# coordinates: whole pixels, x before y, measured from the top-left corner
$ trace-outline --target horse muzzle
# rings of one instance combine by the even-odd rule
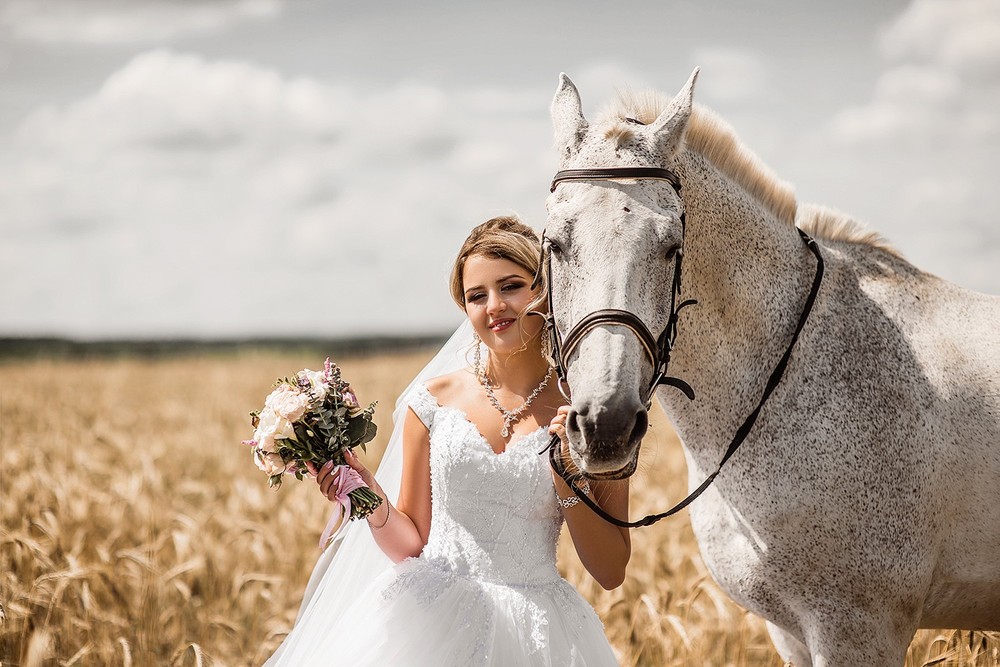
[[[574,402],[567,419],[567,429],[572,457],[577,466],[585,475],[594,479],[620,479],[630,476],[635,470],[641,441],[647,431],[649,420],[646,408],[635,398],[631,399],[613,395],[600,402],[591,400]]]

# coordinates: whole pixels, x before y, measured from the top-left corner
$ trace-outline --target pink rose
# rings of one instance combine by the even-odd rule
[[[363,413],[364,411],[352,390],[348,389],[342,393],[342,399],[345,405],[348,409],[348,417],[355,417]]]
[[[286,384],[281,384],[265,399],[265,406],[272,408],[277,414],[289,421],[293,422],[301,418],[309,406],[309,396]]]
[[[346,406],[351,409],[359,407],[359,403],[357,398],[351,389],[345,389],[342,394],[342,399]]]

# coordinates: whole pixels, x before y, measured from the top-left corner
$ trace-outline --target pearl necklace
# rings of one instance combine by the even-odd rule
[[[492,385],[486,377],[485,371],[478,375],[478,379],[485,389],[487,396],[491,403],[503,416],[504,425],[501,431],[501,436],[505,438],[509,437],[511,433],[510,428],[512,424],[518,420],[524,411],[528,408],[531,403],[546,386],[552,374],[551,366],[542,381],[527,397],[524,402],[516,409],[509,411],[502,406],[496,396]]]

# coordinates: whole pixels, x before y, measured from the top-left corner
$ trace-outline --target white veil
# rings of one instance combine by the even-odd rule
[[[327,635],[337,624],[341,616],[374,578],[393,565],[375,543],[365,521],[354,521],[342,532],[340,538],[325,549],[318,560],[307,585],[294,627],[283,643],[266,663],[264,667],[277,667],[288,664],[281,659],[283,655],[297,653],[291,648],[299,641],[314,643],[315,637]],[[393,416],[393,431],[375,476],[388,498],[394,501],[398,497],[402,467],[402,430],[410,392],[418,385],[430,379],[468,366],[467,355],[473,346],[473,328],[467,318],[433,358],[411,382],[397,400]]]

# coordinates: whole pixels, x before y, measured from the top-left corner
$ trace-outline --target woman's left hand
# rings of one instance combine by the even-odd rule
[[[566,424],[570,408],[567,404],[559,407],[557,413],[550,423],[548,431],[551,434],[558,435],[560,439],[563,449],[567,448],[569,444],[566,428]]]

